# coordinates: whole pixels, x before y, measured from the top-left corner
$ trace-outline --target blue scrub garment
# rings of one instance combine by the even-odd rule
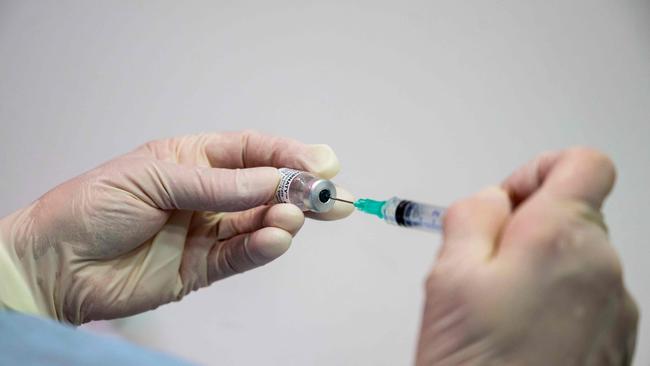
[[[125,342],[118,339],[92,334],[54,321],[9,311],[0,311],[0,365],[31,365],[35,366],[54,365],[127,365],[186,366],[190,363]]]

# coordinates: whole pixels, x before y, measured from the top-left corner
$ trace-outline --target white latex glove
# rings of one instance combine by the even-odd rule
[[[191,136],[151,142],[55,188],[29,206],[0,221],[0,271],[14,281],[0,287],[0,305],[21,311],[34,312],[76,324],[99,319],[108,319],[136,314],[179,299],[191,291],[206,286],[215,281],[266,264],[284,253],[304,221],[304,214],[292,204],[265,205],[271,202],[279,180],[278,166],[308,171],[325,178],[332,178],[339,170],[338,159],[327,145],[307,145],[291,140],[246,132]],[[337,203],[332,211],[311,217],[328,220],[339,219],[351,213],[352,206]],[[337,187],[338,197],[351,199],[350,194]]]
[[[514,173],[500,188],[490,188],[451,207],[444,220],[444,244],[426,285],[427,294],[417,357],[417,365],[630,365],[634,351],[638,311],[623,282],[621,265],[614,249],[610,243],[600,210],[603,201],[612,188],[615,176],[614,166],[607,157],[593,150],[578,148],[543,155]]]

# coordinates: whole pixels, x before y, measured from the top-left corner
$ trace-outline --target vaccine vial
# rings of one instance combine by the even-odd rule
[[[334,205],[334,201],[330,197],[336,197],[336,187],[330,180],[319,178],[310,173],[288,168],[279,168],[281,178],[275,196],[275,200],[279,203],[290,203],[299,207],[302,211],[325,212],[331,210]]]

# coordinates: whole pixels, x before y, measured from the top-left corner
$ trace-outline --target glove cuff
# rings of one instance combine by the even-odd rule
[[[40,312],[24,275],[21,270],[15,263],[16,256],[12,246],[4,242],[0,234],[0,310],[11,310],[19,312],[37,315],[45,315]]]

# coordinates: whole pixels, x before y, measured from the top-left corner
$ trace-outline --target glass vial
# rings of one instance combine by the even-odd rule
[[[275,198],[278,203],[290,203],[296,205],[303,211],[326,212],[332,209],[334,202],[330,197],[336,197],[336,189],[334,184],[329,180],[317,177],[309,173],[288,168],[279,168],[280,176],[281,176],[279,185],[276,191]]]

